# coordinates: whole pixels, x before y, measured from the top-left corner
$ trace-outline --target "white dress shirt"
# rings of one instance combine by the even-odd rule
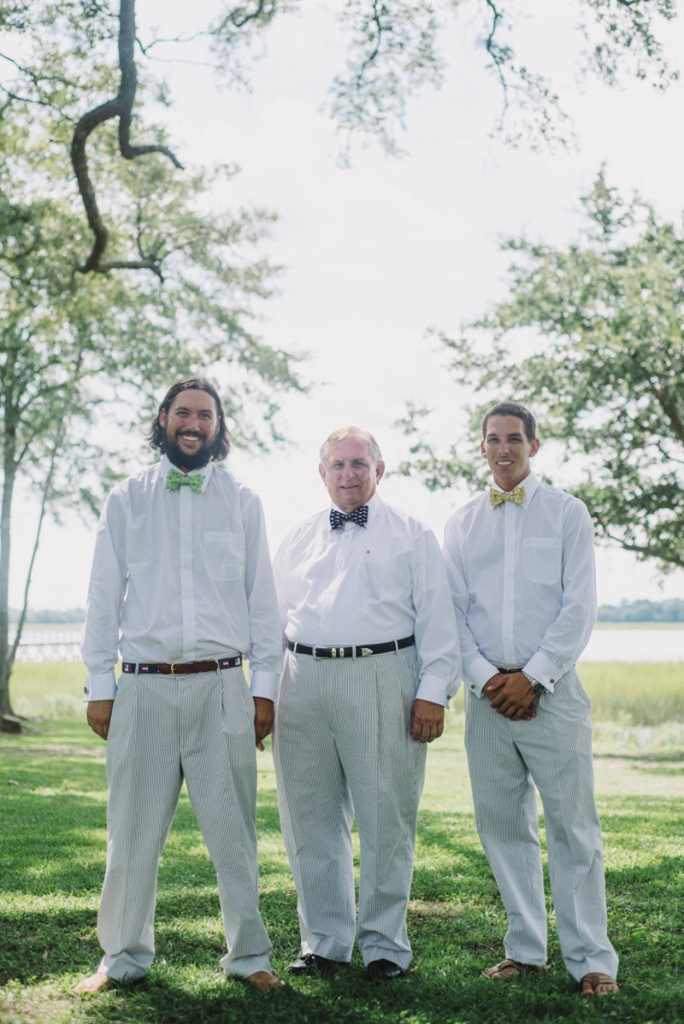
[[[273,564],[283,633],[291,640],[314,646],[361,646],[415,636],[421,674],[415,697],[448,706],[448,698],[455,694],[460,684],[460,662],[456,624],[439,547],[433,533],[417,520],[383,503],[376,491],[368,503],[368,520],[365,527],[349,521],[339,528],[331,530],[328,508],[296,527],[282,542]]]
[[[484,684],[501,668],[521,668],[553,693],[554,685],[575,663],[589,640],[596,617],[596,598],[593,525],[583,502],[538,480],[532,473],[523,481],[525,500],[521,506],[507,500],[492,509],[488,490],[457,511],[447,522],[443,551],[457,617],[466,686],[480,698]]]
[[[282,657],[276,598],[260,500],[253,492],[212,463],[197,471],[206,477],[198,495],[185,484],[170,492],[165,485],[171,464],[165,455],[160,463],[117,485],[108,497],[99,522],[83,632],[82,657],[87,669],[86,700],[114,699],[116,695],[115,669],[120,652],[124,662],[165,663],[211,660],[240,653],[250,659],[252,695],[274,698]]]

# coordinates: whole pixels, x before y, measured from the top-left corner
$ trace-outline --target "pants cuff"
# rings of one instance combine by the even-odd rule
[[[366,966],[371,962],[381,959],[386,959],[398,965],[402,970],[406,970],[413,959],[412,951],[392,949],[381,947],[377,947],[369,948],[367,947],[361,950],[363,961]]]
[[[97,968],[98,972],[105,974],[114,980],[123,984],[133,982],[142,978],[146,975],[149,963],[143,965],[135,961],[130,954],[123,952],[119,954],[113,955],[105,954]]]
[[[229,954],[221,959],[220,964],[227,976],[233,976],[241,978],[246,978],[259,971],[263,971],[271,973],[270,958],[268,954],[264,954],[233,959],[232,960]]]

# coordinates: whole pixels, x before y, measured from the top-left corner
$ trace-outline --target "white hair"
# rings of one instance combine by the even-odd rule
[[[354,426],[334,430],[323,443],[319,452],[320,462],[325,466],[331,445],[342,441],[349,437],[355,437],[367,441],[369,445],[374,465],[378,465],[382,460],[382,454],[378,443],[372,434]]]

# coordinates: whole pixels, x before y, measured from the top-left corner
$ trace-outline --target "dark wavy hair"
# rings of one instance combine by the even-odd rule
[[[520,419],[523,423],[525,434],[528,442],[533,441],[536,437],[536,423],[534,415],[525,407],[519,403],[509,401],[505,401],[495,405],[486,412],[482,421],[482,430],[483,438],[486,438],[488,420],[494,416],[508,416]]]
[[[208,379],[197,377],[189,377],[179,381],[170,387],[160,405],[157,416],[154,421],[147,439],[152,448],[162,453],[166,452],[166,433],[160,422],[160,414],[162,410],[167,413],[176,397],[182,392],[188,390],[203,390],[213,397],[219,417],[219,431],[209,450],[211,461],[223,461],[227,456],[231,447],[230,437],[226,426],[225,415],[220,397],[216,388]]]

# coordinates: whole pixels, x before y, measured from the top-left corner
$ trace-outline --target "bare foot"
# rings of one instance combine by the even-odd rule
[[[606,974],[598,972],[586,974],[580,981],[582,989],[581,993],[582,997],[586,997],[601,996],[611,994],[618,994],[619,988],[615,980]]]
[[[284,983],[272,974],[266,971],[258,971],[245,978],[246,981],[252,984],[262,991],[270,990],[283,985]]]
[[[111,988],[114,983],[113,979],[109,976],[102,972],[97,972],[80,982],[74,989],[75,992],[83,994],[94,994],[104,989]]]

